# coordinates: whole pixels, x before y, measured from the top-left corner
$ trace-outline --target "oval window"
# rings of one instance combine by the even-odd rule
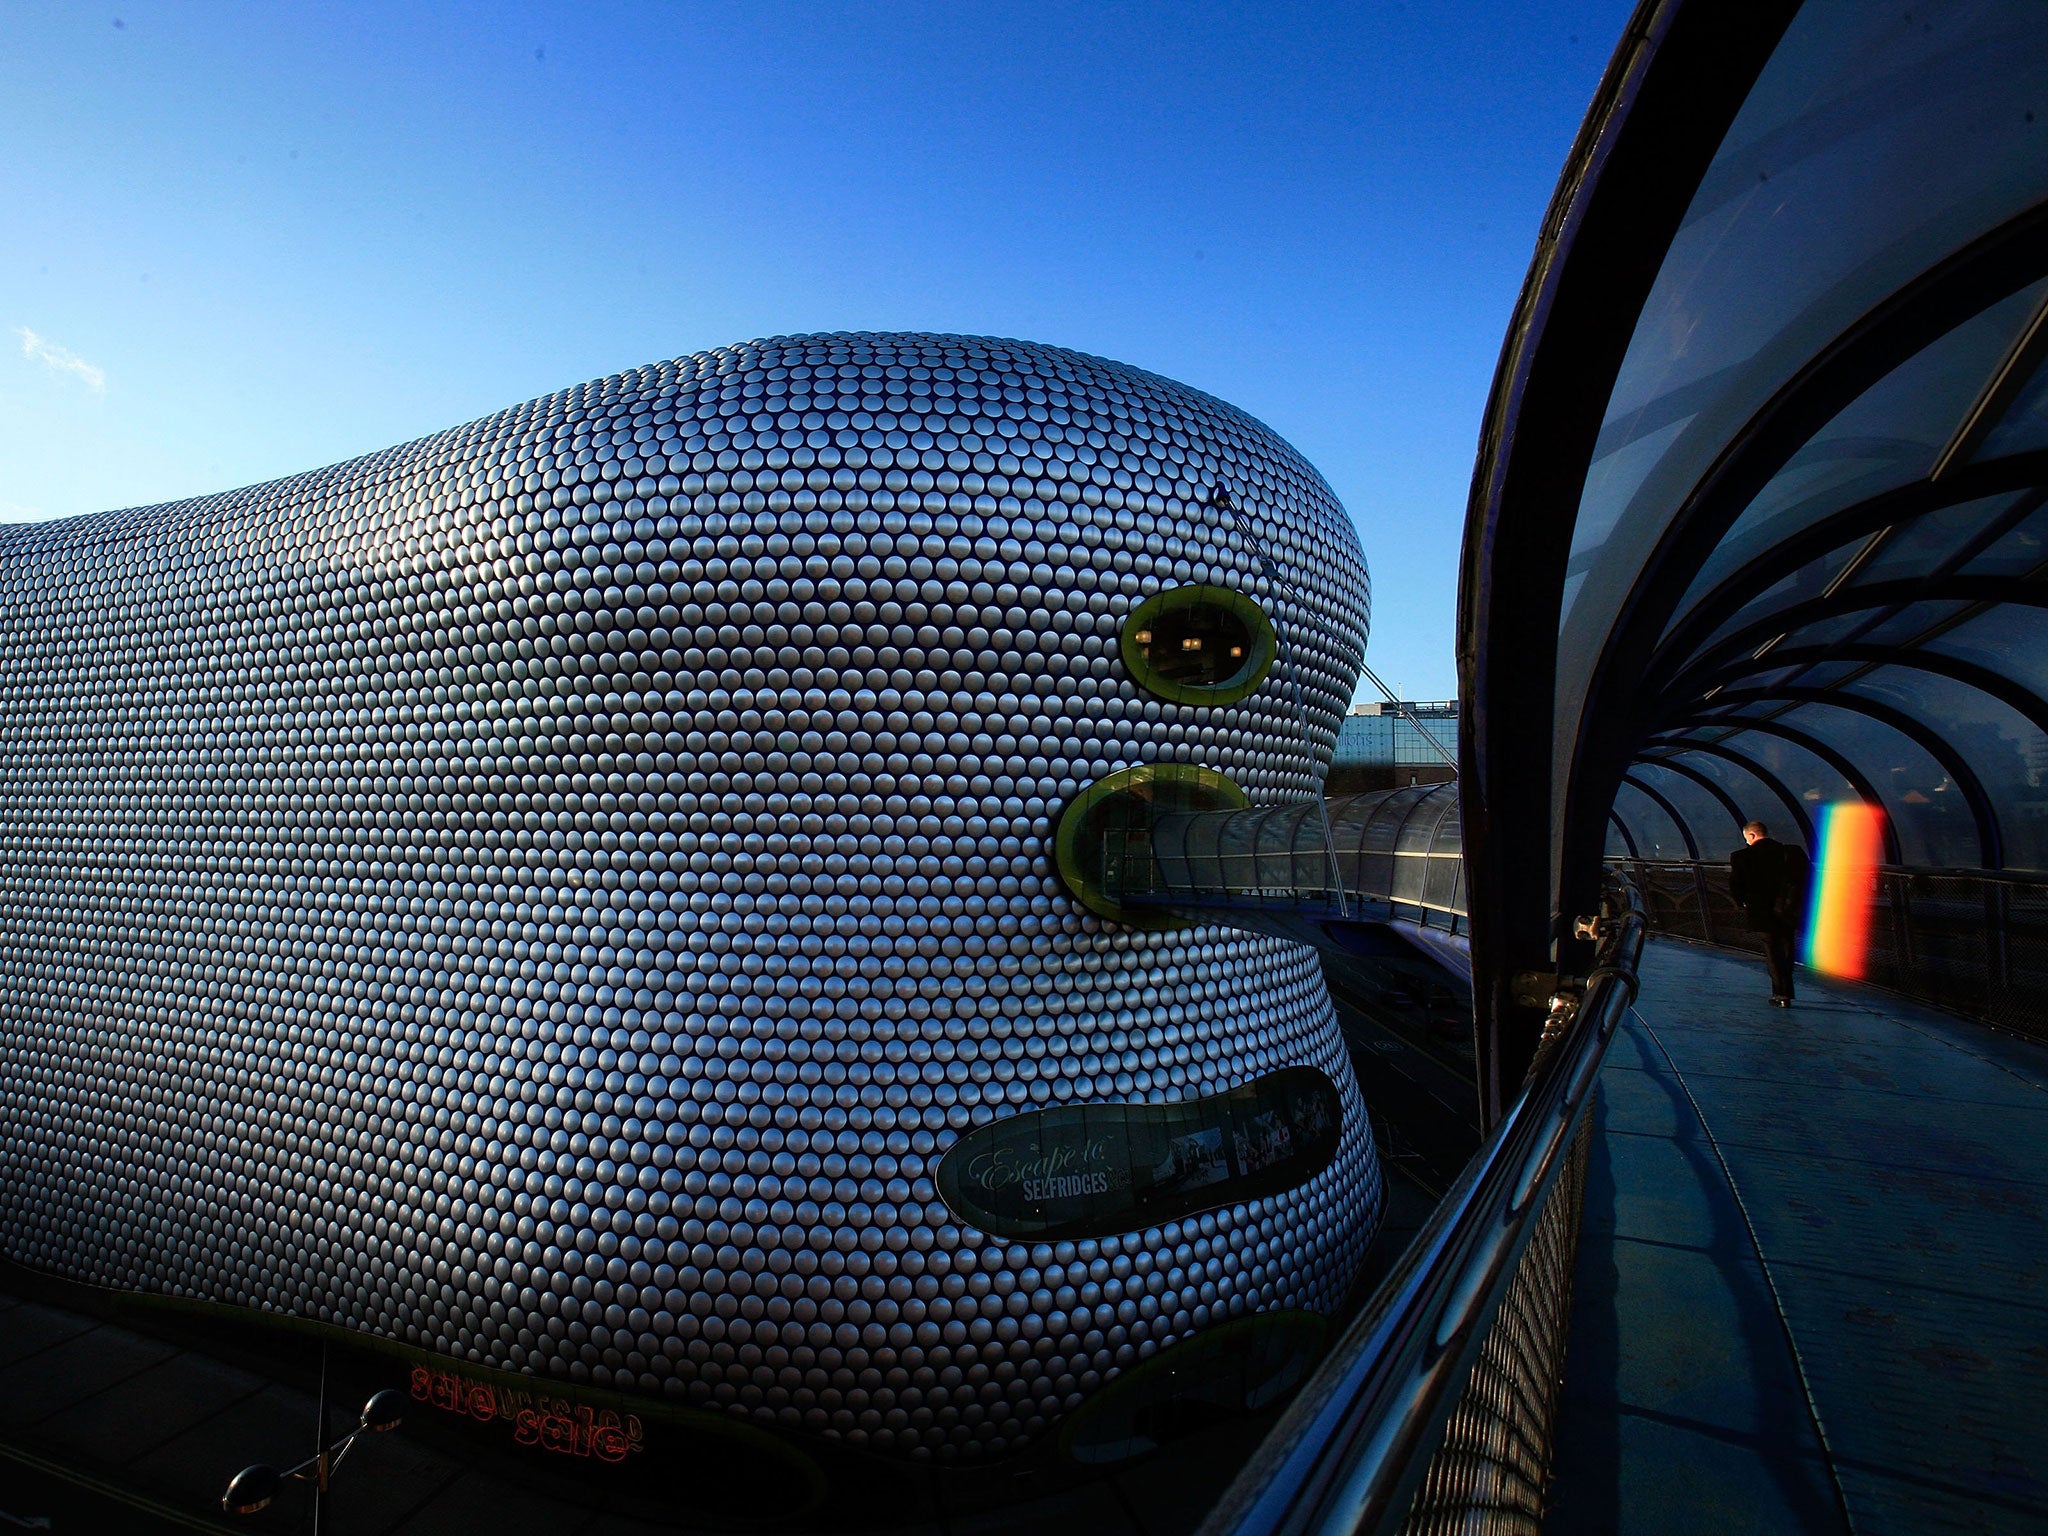
[[[1096,914],[1130,926],[1156,931],[1191,926],[1194,920],[1162,908],[1126,907],[1118,897],[1126,890],[1149,883],[1152,821],[1157,814],[1240,809],[1250,802],[1242,790],[1223,774],[1191,764],[1157,763],[1116,771],[1088,786],[1064,809],[1055,833],[1054,862],[1063,881],[1080,903]]]
[[[1013,1116],[967,1133],[944,1155],[935,1174],[939,1194],[954,1214],[995,1236],[1044,1241],[1125,1232],[1293,1188],[1327,1166],[1338,1148],[1343,1105],[1331,1078],[1312,1066],[1287,1067],[1207,1099],[1165,1104],[1108,1103],[1067,1105]]]
[[[1194,585],[1157,593],[1140,604],[1124,622],[1121,639],[1122,654],[1129,671],[1148,691],[1172,701],[1191,704],[1229,704],[1246,697],[1264,679],[1276,655],[1276,639],[1270,622],[1258,603],[1234,589],[1211,585]]]

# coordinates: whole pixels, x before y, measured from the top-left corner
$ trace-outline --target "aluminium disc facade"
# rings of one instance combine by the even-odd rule
[[[1378,1222],[1381,1183],[1365,1117],[1312,952],[1219,927],[1138,932],[1085,911],[1048,862],[1060,809],[1094,779],[1148,761],[1201,764],[1263,802],[1314,794],[1365,640],[1367,577],[1347,519],[1316,472],[1267,429],[1209,396],[1101,359],[1013,341],[863,333],[754,342],[621,374],[354,462],[218,496],[0,532],[0,1241],[10,1258],[85,1281],[301,1314],[472,1362],[697,1404],[914,1455],[992,1455],[1041,1433],[1119,1371],[1225,1318],[1335,1304]],[[1342,1106],[1331,1161],[1294,1187],[1149,1225],[1045,1242],[975,1228],[940,1199],[936,1166],[969,1131],[1058,1106],[1199,1101],[1304,1066],[1326,1073]],[[1241,591],[1271,617],[1279,660],[1248,697],[1213,707],[1154,696],[1124,666],[1118,626],[1150,594],[1197,583]]]

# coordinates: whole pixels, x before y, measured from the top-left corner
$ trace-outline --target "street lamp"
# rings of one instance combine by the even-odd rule
[[[362,1408],[357,1426],[331,1444],[324,1444],[311,1458],[283,1471],[262,1462],[244,1468],[233,1477],[221,1501],[225,1512],[236,1515],[252,1515],[269,1506],[287,1479],[315,1484],[315,1536],[319,1530],[321,1494],[328,1487],[330,1479],[358,1438],[367,1433],[385,1433],[400,1426],[407,1402],[402,1392],[387,1388],[372,1395]],[[323,1391],[321,1439],[326,1435]]]

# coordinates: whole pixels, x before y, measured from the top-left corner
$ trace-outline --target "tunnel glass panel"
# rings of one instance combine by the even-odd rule
[[[1915,642],[1929,630],[1968,610],[1972,605],[1961,602],[1922,602],[1905,605],[1891,614],[1878,609],[1863,617],[1869,627],[1852,634],[1857,643],[1884,646],[1900,646]]]
[[[1816,815],[1822,805],[1843,800],[1856,800],[1862,797],[1842,774],[1805,747],[1765,732],[1751,730],[1727,736],[1702,732],[1749,760],[1770,775],[1806,807],[1809,818]],[[1750,812],[1750,819],[1761,819],[1776,826],[1772,812],[1779,805],[1774,796],[1762,809]]]
[[[1876,305],[1974,237],[2024,209],[2038,196],[2039,132],[2026,118],[2048,92],[2048,50],[2039,49],[2025,6],[1949,14],[1940,27],[1908,28],[1877,7],[1803,6],[1726,135],[1666,255],[1613,387],[1600,447],[1578,511],[1560,635],[1559,699],[1579,699],[1608,629],[1670,518],[1742,426],[1810,360]],[[1626,473],[1603,473],[1607,458],[1631,450],[1637,460]]]
[[[1424,904],[1437,910],[1462,910],[1462,857],[1445,857],[1444,850],[1460,851],[1461,828],[1455,800],[1448,800],[1419,808],[1417,819],[1427,818],[1430,822],[1429,855],[1425,861]]]
[[[2032,606],[1999,606],[1975,616],[1928,641],[1923,648],[1931,654],[1959,659],[2011,680],[2038,698],[2048,702],[2048,612]]]
[[[1376,797],[1368,794],[1332,796],[1328,801],[1332,840],[1341,857],[1355,857],[1371,830],[1371,810]]]
[[[1890,726],[1846,708],[1807,702],[1783,715],[1784,722],[1824,741],[1851,760],[1875,789],[1898,837],[1900,858],[1907,864],[1929,867],[1967,867],[1979,864],[1980,848],[1975,819],[1958,786],[1935,757]]]
[[[1762,807],[1776,809],[1783,804],[1759,775],[1741,765],[1701,750],[1687,750],[1671,755],[1688,769],[1712,779],[1735,802],[1742,822],[1763,816]],[[1661,751],[1654,760],[1663,760]]]
[[[1995,809],[2005,844],[2006,867],[2048,870],[2048,739],[2014,710],[1975,689],[1940,676],[1889,669],[1851,684],[1852,691],[1913,713],[1937,730],[1974,770]]]
[[[1220,857],[1227,851],[1225,837],[1234,820],[1228,813],[1216,812],[1187,816],[1180,842],[1184,859],[1191,879],[1195,870],[1213,867],[1221,869],[1226,862]],[[1219,883],[1226,889],[1229,882],[1227,877]]]
[[[1631,766],[1628,774],[1664,798],[1684,821],[1698,847],[1701,859],[1716,860],[1738,841],[1741,824],[1709,790],[1680,773],[1651,762],[1639,762]]]
[[[1406,802],[1396,836],[1395,846],[1399,853],[1425,856],[1434,846],[1436,830],[1441,817],[1441,807],[1429,797],[1418,796]]]
[[[1692,589],[1702,593],[1745,564],[1835,511],[1925,477],[2038,303],[2044,285],[2038,283],[1974,316],[1899,366],[1842,411],[1803,445],[1749,504],[1704,564]]]
[[[1767,621],[1773,621],[1783,607],[1782,603],[1760,602],[1747,607],[1719,629],[1695,654],[1702,655],[1721,651],[1724,643],[1739,634],[1753,634],[1759,638],[1745,645],[1744,652],[1753,651],[1763,638],[1783,633],[1782,645],[1805,647],[1826,644],[1848,638],[1858,626],[1869,622],[1876,610],[1849,612],[1806,622],[1793,629],[1780,631],[1769,627]],[[1732,658],[1722,653],[1721,664],[1728,665]]]
[[[1123,658],[1133,677],[1152,693],[1180,703],[1220,705],[1238,701],[1253,691],[1269,671],[1277,649],[1271,624],[1257,603],[1243,594],[1222,586],[1196,585],[1160,592],[1142,602],[1125,621],[1120,639]]]
[[[1960,569],[1963,575],[2019,575],[2034,571],[2048,561],[2048,506],[2036,511],[1986,550],[1974,557]]]
[[[1781,610],[1794,603],[1821,597],[1847,566],[1865,540],[1858,538],[1840,544],[1814,559],[1781,574],[1767,586],[1745,599],[1731,620],[1723,623],[1722,629],[1738,628],[1760,615]],[[1697,578],[1665,631],[1667,636],[1711,594],[1714,585],[1740,567],[1732,563],[1711,582]]]
[[[1830,686],[1867,667],[1870,663],[1841,661],[1820,663],[1789,668],[1777,674],[1770,680],[1744,680],[1741,686],[1747,687],[1754,686],[1768,689],[1795,684],[1808,687],[1825,687]]]
[[[1297,831],[1303,820],[1305,807],[1281,806],[1266,811],[1257,821],[1258,885],[1263,890],[1277,895],[1304,887],[1297,866]],[[1316,879],[1311,871],[1310,885],[1316,887],[1326,884],[1326,880]]]
[[[1978,449],[1974,457],[1980,461],[2048,448],[2048,362],[2036,366],[2034,374]]]
[[[1753,819],[1762,819],[1787,835],[1798,832],[1797,819],[1781,797],[1758,772],[1745,765],[1702,750],[1689,750],[1676,755],[1676,760],[1684,766],[1713,780],[1736,804],[1736,816],[1730,818],[1739,825]],[[1725,851],[1717,853],[1710,842],[1702,844],[1702,858],[1718,859],[1725,856]],[[1661,762],[1665,760],[1661,752],[1653,760]]]
[[[1618,860],[1636,858],[1635,850],[1629,844],[1616,815],[1610,813],[1607,829],[1606,858]]]
[[[1625,782],[1621,785],[1615,801],[1614,810],[1628,827],[1637,849],[1637,856],[1650,860],[1684,861],[1692,857],[1684,838],[1670,816],[1652,800],[1633,785]]]
[[[1926,512],[1899,529],[1859,570],[1858,581],[1864,584],[1921,578],[1948,563],[1976,537],[2016,510],[2024,498],[2022,493],[2009,493]]]

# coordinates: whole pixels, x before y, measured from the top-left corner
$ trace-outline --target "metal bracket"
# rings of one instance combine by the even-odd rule
[[[1607,923],[1605,917],[1599,914],[1578,917],[1573,920],[1572,934],[1575,939],[1598,942],[1607,935]]]

